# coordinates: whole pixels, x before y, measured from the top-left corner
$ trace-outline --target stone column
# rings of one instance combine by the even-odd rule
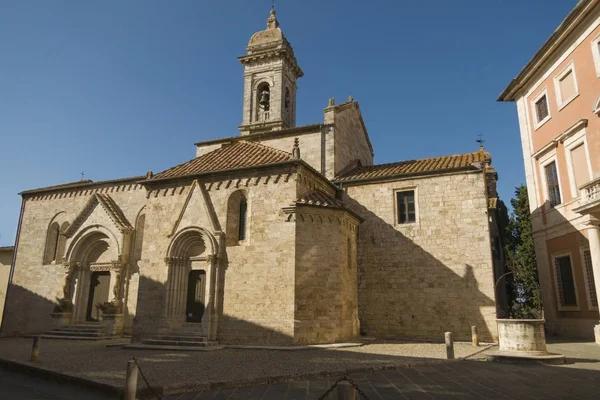
[[[591,217],[589,222],[587,223],[588,227],[587,229],[588,235],[590,253],[591,257],[595,288],[597,297],[600,301],[600,226],[600,222],[598,219]],[[600,345],[600,321],[599,324],[594,327],[595,342]]]

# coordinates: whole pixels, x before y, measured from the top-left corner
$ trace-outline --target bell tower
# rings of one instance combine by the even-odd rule
[[[296,103],[297,79],[303,76],[303,71],[299,67],[292,48],[280,29],[275,10],[273,8],[267,21],[267,29],[256,33],[252,36],[246,48],[247,54],[238,58],[244,67],[244,95],[242,124],[238,127],[242,135],[262,133],[294,127],[296,118]]]

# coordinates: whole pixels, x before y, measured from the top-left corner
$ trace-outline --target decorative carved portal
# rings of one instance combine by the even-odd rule
[[[99,271],[97,272],[92,272],[90,281],[90,285],[87,308],[86,317],[86,321],[99,321],[102,314],[99,305],[108,302],[110,289],[110,271]]]
[[[115,306],[115,312],[120,312],[120,306],[123,296],[123,285],[121,277],[126,271],[126,265],[120,260],[117,243],[110,232],[101,228],[94,228],[76,238],[70,247],[65,265],[65,277],[64,296],[72,305],[72,323],[80,323],[84,321],[96,321],[100,319],[102,312],[98,306],[110,302]]]
[[[167,293],[165,308],[165,321],[167,330],[175,330],[182,327],[187,322],[197,323],[205,335],[211,340],[216,337],[217,315],[217,303],[215,299],[217,267],[218,263],[217,251],[217,241],[211,233],[199,227],[193,227],[184,229],[175,235],[168,251],[168,256],[165,260],[168,266]]]

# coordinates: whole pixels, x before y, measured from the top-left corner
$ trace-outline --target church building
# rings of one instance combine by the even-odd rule
[[[244,69],[244,95],[242,119],[237,136],[196,143],[196,158],[158,173],[100,182],[88,180],[24,191],[13,267],[1,332],[2,336],[45,333],[51,336],[83,331],[97,336],[127,334],[136,342],[160,343],[161,337],[203,337],[208,343],[297,345],[354,341],[361,335],[392,338],[441,339],[448,330],[458,339],[469,339],[471,326],[478,326],[481,340],[493,340],[497,337],[495,278],[501,274],[501,255],[496,226],[496,172],[491,166],[491,156],[483,149],[470,153],[376,165],[372,146],[357,102],[352,99],[338,105],[330,98],[322,122],[296,127],[297,80],[304,74],[272,10],[265,30],[253,34],[240,61]]]

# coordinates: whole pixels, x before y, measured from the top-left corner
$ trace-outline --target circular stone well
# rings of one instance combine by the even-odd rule
[[[565,361],[565,356],[561,354],[551,353],[547,352],[544,328],[545,319],[497,319],[499,346],[498,351],[491,351],[486,353],[487,359],[491,361],[504,362],[540,362],[552,364],[563,364]]]
[[[526,352],[532,354],[547,354],[544,327],[545,319],[497,319],[497,323],[499,342],[499,351],[516,352]]]

